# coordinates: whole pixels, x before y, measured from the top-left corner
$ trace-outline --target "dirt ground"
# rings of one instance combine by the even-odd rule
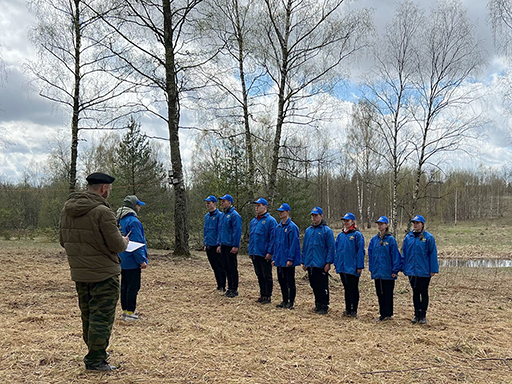
[[[0,383],[423,383],[512,383],[512,269],[443,268],[431,282],[428,325],[414,325],[409,322],[413,314],[412,293],[404,276],[400,275],[395,290],[395,315],[392,321],[377,324],[378,308],[374,285],[367,270],[363,272],[360,285],[361,294],[359,320],[340,317],[344,309],[343,289],[338,276],[331,271],[331,307],[328,316],[313,313],[313,294],[302,271],[296,270],[298,292],[295,310],[279,309],[274,306],[281,301],[279,287],[275,277],[273,304],[263,306],[255,302],[258,295],[256,279],[248,256],[239,255],[240,297],[230,299],[216,293],[213,276],[204,253],[196,251],[191,259],[174,259],[150,250],[150,265],[143,273],[138,309],[142,320],[130,323],[119,320],[121,312],[119,308],[109,349],[111,363],[121,368],[111,373],[92,373],[85,371],[82,360],[87,350],[81,338],[81,325],[76,295],[65,255],[57,245],[18,241],[0,243],[0,263],[2,267],[0,314]]]

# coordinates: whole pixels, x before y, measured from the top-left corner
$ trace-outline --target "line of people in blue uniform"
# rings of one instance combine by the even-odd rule
[[[332,229],[325,223],[322,207],[314,207],[311,212],[312,224],[305,231],[301,251],[299,227],[290,219],[291,206],[283,202],[277,210],[280,218],[279,224],[269,213],[267,202],[263,197],[253,201],[256,216],[251,220],[248,251],[258,280],[260,295],[256,302],[263,304],[270,304],[273,288],[272,268],[276,267],[283,300],[276,307],[293,309],[296,295],[295,267],[300,266],[306,271],[315,297],[315,313],[327,315],[329,307],[329,272],[333,264],[342,281],[345,293],[345,309],[343,316],[357,318],[359,299],[359,280],[365,262],[365,242],[362,234],[357,227],[355,215],[349,212],[342,217],[344,224],[343,229],[335,239]],[[379,321],[391,320],[393,314],[393,292],[398,273],[403,272],[408,278],[413,291],[414,316],[411,322],[425,324],[429,298],[428,291],[431,277],[439,271],[435,238],[425,230],[425,219],[417,214],[412,220],[413,229],[405,236],[401,254],[395,239],[389,231],[388,217],[382,216],[377,220],[378,232],[370,241],[368,248],[369,270],[374,281],[379,304]],[[222,210],[217,209],[217,198],[211,194],[205,199],[207,211],[204,222],[204,248],[215,276],[218,291],[231,298],[238,296],[238,274],[237,255],[239,250],[242,228],[242,220],[235,208],[233,197],[227,194],[219,198]]]

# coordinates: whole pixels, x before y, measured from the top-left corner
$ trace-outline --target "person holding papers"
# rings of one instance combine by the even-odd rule
[[[130,246],[134,242],[145,244],[130,252],[127,251],[134,248],[130,247],[126,251],[119,254],[121,261],[121,304],[123,312],[122,316],[122,320],[129,321],[138,320],[139,318],[135,311],[137,297],[141,284],[141,269],[145,269],[148,263],[146,242],[143,227],[137,216],[140,209],[145,203],[141,201],[134,195],[124,197],[123,206],[117,210],[117,217],[122,233],[130,239]]]

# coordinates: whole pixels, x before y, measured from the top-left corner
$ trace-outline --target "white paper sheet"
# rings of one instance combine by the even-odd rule
[[[126,252],[132,252],[144,246],[146,244],[138,242],[130,241],[126,250]]]

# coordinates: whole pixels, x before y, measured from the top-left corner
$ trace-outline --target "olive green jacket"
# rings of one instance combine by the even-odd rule
[[[60,243],[66,250],[71,271],[71,277],[73,281],[82,282],[100,282],[119,275],[121,271],[119,253],[125,251],[127,245],[118,228],[115,216],[104,198],[92,192],[75,192],[70,195],[61,213],[60,232]]]

